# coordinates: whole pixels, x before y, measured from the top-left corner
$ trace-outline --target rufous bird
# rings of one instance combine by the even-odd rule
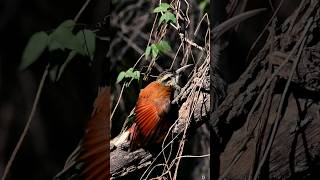
[[[192,65],[187,65],[177,70],[175,73],[167,72],[161,73],[156,80],[147,85],[144,89],[141,90],[135,106],[134,113],[134,122],[129,131],[131,133],[130,144],[130,149],[133,150],[140,148],[151,147],[152,145],[156,145],[162,143],[171,126],[177,118],[178,111],[174,107],[172,103],[174,92],[178,87],[181,72]]]

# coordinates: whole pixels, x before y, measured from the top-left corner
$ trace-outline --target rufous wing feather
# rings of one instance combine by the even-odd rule
[[[138,99],[135,109],[135,122],[136,124],[134,128],[136,132],[135,131],[131,144],[135,145],[130,147],[133,147],[138,145],[136,144],[144,145],[149,144],[151,139],[153,138],[154,132],[157,127],[159,123],[160,118],[158,114],[157,110],[154,104],[150,101],[144,98]]]
[[[87,125],[85,134],[83,139],[81,143],[81,151],[77,161],[84,162],[84,166],[82,174],[85,180],[106,180],[111,178],[109,170],[110,169],[109,154],[109,139],[110,141],[109,133],[110,105],[110,89],[106,87],[101,89],[95,101],[94,105],[94,109],[92,113],[91,118]]]

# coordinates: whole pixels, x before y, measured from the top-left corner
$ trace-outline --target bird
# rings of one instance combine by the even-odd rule
[[[140,91],[134,110],[134,120],[132,125],[129,131],[131,135],[130,138],[130,149],[133,151],[139,148],[145,148],[152,147],[152,145],[159,145],[164,139],[169,129],[172,125],[176,119],[178,111],[176,110],[175,105],[171,103],[173,99],[175,91],[179,88],[179,82],[182,71],[192,65],[187,65],[173,72],[166,71],[160,74],[156,80],[148,84],[145,88]]]

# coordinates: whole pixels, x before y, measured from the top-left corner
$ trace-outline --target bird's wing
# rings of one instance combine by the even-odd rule
[[[150,101],[146,98],[139,98],[136,105],[135,113],[135,122],[137,125],[138,135],[139,135],[141,139],[141,143],[146,144],[150,141],[155,130],[158,125],[160,118],[157,111],[156,107],[153,102]]]

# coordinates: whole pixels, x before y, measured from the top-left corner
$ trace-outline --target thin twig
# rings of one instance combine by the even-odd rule
[[[254,42],[250,48],[248,54],[246,58],[247,63],[249,59],[249,55],[250,56],[252,52],[255,47],[266,31],[276,16],[282,5],[284,1],[285,0],[281,0],[280,2],[269,21],[264,28],[258,37]]]
[[[35,99],[33,103],[32,109],[27,122],[21,135],[13,151],[7,164],[5,168],[4,173],[1,179],[1,180],[5,180],[9,172],[16,155],[20,148],[25,137],[27,133],[31,123],[34,115],[36,111],[37,104],[38,104],[45,80],[47,76],[49,68],[49,63],[46,67],[41,79],[36,95]]]
[[[117,108],[117,106],[118,106],[122,96],[124,88],[125,88],[126,84],[125,82],[122,86],[120,94],[117,102],[114,108],[110,117],[110,120],[112,120],[114,114]]]
[[[74,19],[75,22],[77,22],[81,15],[88,5],[91,0],[87,0],[81,8],[77,14]]]

